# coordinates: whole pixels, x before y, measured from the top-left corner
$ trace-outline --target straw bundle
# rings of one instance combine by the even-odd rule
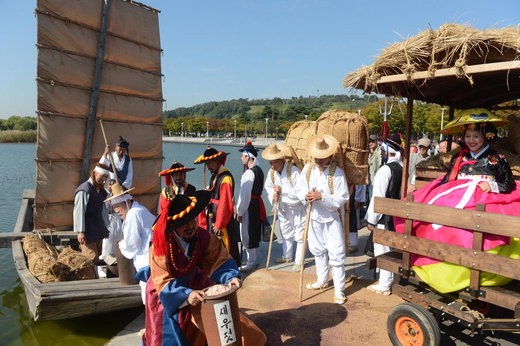
[[[343,164],[342,168],[346,175],[348,182],[352,184],[361,185],[367,184],[368,176],[368,157],[369,153],[368,146],[368,122],[365,118],[355,113],[337,110],[332,110],[323,113],[316,121],[298,121],[291,126],[286,137],[285,145],[292,147],[299,159],[305,163],[310,162],[311,158],[307,152],[308,140],[313,134],[328,134],[333,136],[339,141],[341,148],[342,158],[334,157],[334,160]]]
[[[464,25],[450,23],[442,26],[436,31],[429,29],[422,32],[415,36],[389,46],[385,49],[371,66],[361,68],[345,76],[343,83],[345,87],[361,88],[367,92],[377,91],[377,80],[383,76],[402,74],[411,76],[412,72],[423,71],[430,71],[430,77],[434,78],[436,69],[455,67],[459,77],[464,77],[472,84],[472,79],[465,71],[467,65],[479,64],[513,60],[518,60],[520,56],[520,27],[508,27],[496,29],[480,30]]]
[[[27,258],[28,270],[41,282],[52,282],[56,281],[56,276],[52,269],[57,261],[57,252],[54,247],[51,246],[34,234],[29,234],[24,237],[22,246]]]
[[[343,169],[347,177],[348,182],[357,185],[366,185],[368,182],[368,159],[369,155],[368,144],[369,135],[367,119],[355,113],[351,113],[344,111],[332,110],[323,113],[316,121],[317,129],[317,134],[327,134],[332,135],[339,141],[343,158]]]
[[[307,150],[308,144],[308,140],[312,135],[316,134],[316,121],[306,121],[298,121],[292,124],[288,131],[285,142],[285,146],[291,146],[294,150],[298,158],[305,163],[309,162],[311,158],[309,156]]]
[[[67,279],[70,281],[75,280],[80,280],[95,279],[97,276],[93,266],[92,262],[87,258],[80,252],[74,250],[70,247],[66,247],[58,256],[58,261],[63,264],[70,268],[70,273]]]

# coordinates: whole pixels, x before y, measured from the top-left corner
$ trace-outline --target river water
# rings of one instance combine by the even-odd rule
[[[142,311],[138,309],[97,316],[77,318],[60,321],[50,321],[34,322],[28,312],[23,288],[15,270],[12,258],[11,249],[0,248],[0,295],[1,299],[0,310],[0,345],[7,345],[103,345]],[[0,144],[0,232],[12,232],[15,224],[21,202],[22,193],[24,189],[35,187],[35,159],[36,146],[32,144]],[[163,169],[170,166],[174,160],[182,163],[187,166],[198,168],[187,173],[187,180],[199,189],[203,187],[203,165],[195,165],[191,164],[195,158],[202,154],[206,148],[206,144],[180,143],[163,143]],[[243,171],[238,147],[214,145],[218,149],[229,153],[226,165],[235,178],[236,185],[239,185],[240,177]],[[266,174],[268,167],[268,163],[260,158],[259,163]],[[234,193],[238,193],[237,187]]]

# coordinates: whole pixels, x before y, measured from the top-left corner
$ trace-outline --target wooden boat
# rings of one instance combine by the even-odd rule
[[[101,118],[110,144],[114,144],[120,135],[129,140],[134,172],[134,198],[151,210],[155,210],[161,183],[157,174],[162,165],[162,121],[161,53],[158,24],[159,11],[134,1],[114,0],[92,0],[77,2],[62,0],[38,0],[36,11],[38,23],[38,66],[37,73],[38,107],[37,115],[38,127],[36,160],[37,172],[35,191],[25,191],[14,233],[3,237],[3,244],[10,237],[15,266],[25,290],[30,312],[34,320],[54,320],[115,311],[142,305],[139,285],[122,285],[118,278],[104,278],[88,280],[44,283],[37,280],[30,271],[22,247],[22,235],[37,230],[44,234],[44,238],[48,243],[58,244],[77,237],[72,230],[72,214],[75,188],[88,178],[90,172],[105,148],[100,121]]]

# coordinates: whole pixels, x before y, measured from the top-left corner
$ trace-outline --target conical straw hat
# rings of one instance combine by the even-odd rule
[[[309,143],[308,150],[310,156],[320,159],[325,158],[334,155],[337,151],[339,144],[335,137],[330,135],[322,134],[320,135],[314,135],[309,139]]]
[[[270,161],[281,159],[284,159],[287,154],[288,156],[288,149],[285,145],[281,144],[272,143],[262,151],[261,155],[265,160]]]
[[[127,197],[122,200],[118,200],[116,204],[132,198],[132,196],[128,193],[133,190],[135,189],[133,188],[129,188],[131,189],[124,190],[123,186],[118,183],[113,183],[110,188],[111,190],[112,196],[104,200],[106,201],[103,202],[108,202],[113,200],[118,197],[125,195],[127,195]],[[111,203],[114,204],[114,201]]]

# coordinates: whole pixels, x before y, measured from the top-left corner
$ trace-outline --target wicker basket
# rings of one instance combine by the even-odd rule
[[[312,135],[316,134],[316,121],[305,121],[297,121],[290,127],[286,137],[285,144],[287,146],[291,146],[294,150],[299,159],[305,163],[309,162],[310,158],[307,152],[308,140]]]
[[[368,158],[369,154],[368,145],[369,134],[368,129],[368,122],[365,118],[357,114],[344,111],[332,110],[324,113],[315,121],[298,121],[291,126],[288,132],[285,144],[292,147],[295,151],[299,159],[306,163],[311,160],[307,152],[308,140],[313,134],[328,134],[334,136],[339,142],[341,146],[342,157],[338,159],[335,155],[334,160],[341,164],[349,183],[357,185],[364,185],[368,184]]]

